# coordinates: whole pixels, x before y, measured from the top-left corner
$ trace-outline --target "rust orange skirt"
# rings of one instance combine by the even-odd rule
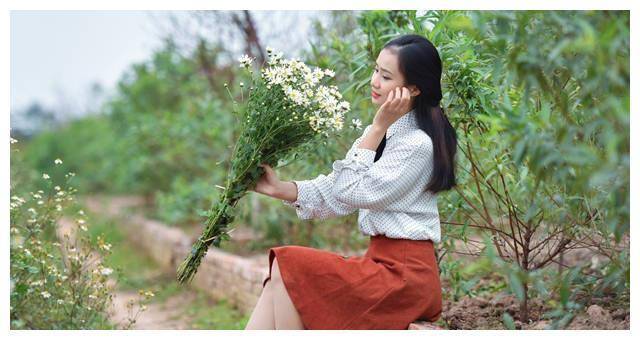
[[[370,243],[364,256],[343,256],[332,252],[308,247],[292,245],[275,247],[269,249],[269,273],[263,282],[263,287],[271,277],[271,267],[275,256],[277,256],[281,277],[306,329],[407,329],[409,324],[417,320],[436,321],[440,316],[442,309],[442,299],[439,272],[435,255],[433,241],[427,240],[393,239],[382,235],[370,236]]]

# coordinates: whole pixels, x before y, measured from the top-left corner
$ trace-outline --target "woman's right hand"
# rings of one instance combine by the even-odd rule
[[[267,164],[264,163],[259,165],[261,167],[266,171],[260,178],[257,182],[255,187],[252,191],[264,194],[272,197],[277,194],[280,187],[280,181],[277,176],[274,170]]]

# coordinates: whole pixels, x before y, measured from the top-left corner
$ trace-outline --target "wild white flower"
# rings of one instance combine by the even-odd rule
[[[83,210],[79,210],[78,213],[78,214],[83,215],[85,214]]]
[[[43,205],[44,203],[44,201],[40,200],[36,203],[39,205]]]
[[[335,75],[334,71],[328,69],[327,68],[324,72],[325,75],[329,77],[334,77]]]
[[[109,275],[114,271],[110,268],[108,268],[106,267],[100,270],[101,274],[107,276]]]
[[[43,173],[42,178],[45,179],[49,179],[50,177],[47,173]]]
[[[281,52],[275,53],[273,52],[269,55],[268,64],[272,65],[276,65],[280,63],[282,61],[283,53]]]
[[[362,121],[361,123],[360,119],[352,119],[352,125],[354,129],[361,129],[362,125]]]
[[[61,159],[57,158],[58,159],[55,159],[54,163],[57,164],[61,164],[63,163]]]
[[[62,211],[62,206],[58,204],[56,206],[56,210],[58,211]]]
[[[288,95],[289,99],[298,105],[300,105],[304,106],[308,105],[308,101],[299,90],[293,89],[291,87],[286,87],[288,88],[284,91]]]
[[[57,302],[56,303],[60,305],[64,304],[64,300],[60,299],[59,299],[55,301]]]
[[[18,142],[19,141],[11,137],[10,138],[10,144],[13,144]]]
[[[44,298],[48,298],[51,297],[51,294],[46,291],[42,291],[44,292],[41,292],[41,294]]]
[[[245,54],[246,55],[241,56],[238,60],[241,66],[241,67],[248,68],[250,67],[255,58],[252,58]]]

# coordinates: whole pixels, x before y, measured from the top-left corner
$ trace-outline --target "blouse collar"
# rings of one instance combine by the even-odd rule
[[[402,132],[410,130],[417,129],[418,127],[415,109],[412,109],[402,116],[391,125],[387,130],[387,138],[389,138],[398,132]]]

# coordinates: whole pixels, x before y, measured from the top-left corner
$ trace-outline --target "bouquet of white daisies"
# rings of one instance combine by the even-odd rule
[[[245,108],[241,114],[242,120],[241,133],[235,145],[225,186],[221,197],[208,213],[206,225],[202,234],[196,241],[187,257],[179,266],[177,272],[178,281],[182,283],[191,281],[210,245],[219,247],[222,239],[230,239],[226,228],[234,220],[233,209],[236,203],[249,189],[253,188],[265,170],[258,165],[264,163],[273,166],[290,155],[295,150],[306,143],[312,143],[328,137],[333,132],[341,130],[343,126],[344,114],[350,110],[349,102],[341,101],[342,97],[336,86],[327,84],[326,80],[335,76],[333,71],[316,67],[312,68],[297,59],[283,59],[281,54],[267,48],[268,58],[266,67],[262,68],[257,78],[251,70],[252,83]],[[253,59],[245,55],[239,61],[242,68],[251,69]]]

